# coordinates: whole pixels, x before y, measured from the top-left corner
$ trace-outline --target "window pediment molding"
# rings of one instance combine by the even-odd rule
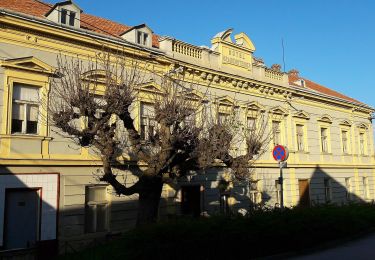
[[[163,93],[162,89],[158,84],[153,81],[149,81],[151,82],[140,84],[137,88],[142,92],[146,92],[158,94],[162,94]]]
[[[85,72],[82,75],[82,79],[85,80],[99,82],[105,82],[106,78],[107,78],[107,74],[106,74],[105,70],[93,70]]]
[[[266,110],[264,106],[262,106],[259,102],[255,101],[253,101],[246,104],[246,109],[251,111],[255,111],[264,112]]]
[[[331,124],[333,121],[331,116],[327,114],[322,115],[321,117],[317,119],[318,121],[327,123]]]
[[[287,110],[284,108],[280,106],[277,106],[272,108],[269,111],[270,114],[276,115],[280,115],[287,116],[289,114]]]
[[[306,112],[301,110],[302,111],[299,111],[293,114],[293,117],[304,119],[308,120],[310,119],[310,115]]]
[[[348,120],[342,120],[339,124],[339,125],[344,126],[351,127],[352,126],[352,122]]]
[[[235,100],[229,96],[224,96],[217,98],[215,102],[217,104],[221,106],[235,106]]]
[[[25,57],[12,59],[8,59],[4,61],[0,64],[3,67],[15,69],[19,69],[33,72],[46,74],[50,75],[54,74],[55,70],[55,68],[40,60],[32,56],[28,56],[30,57]]]
[[[368,130],[366,129],[368,129],[368,125],[367,124],[360,122],[362,123],[357,123],[356,125],[358,129]]]
[[[199,91],[195,89],[187,90],[187,93],[180,94],[187,98],[191,100],[198,101],[200,101],[205,102],[209,100]]]

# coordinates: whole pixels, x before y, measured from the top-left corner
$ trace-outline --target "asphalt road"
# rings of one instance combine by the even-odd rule
[[[313,260],[317,259],[322,260],[328,259],[331,260],[353,259],[357,260],[366,259],[370,259],[375,260],[375,234],[373,234],[363,238],[345,243],[345,244],[332,248],[326,249],[318,252],[314,252],[310,254],[291,258],[291,259],[306,260]]]

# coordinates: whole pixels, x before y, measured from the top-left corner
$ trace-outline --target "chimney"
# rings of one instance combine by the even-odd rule
[[[299,71],[295,69],[290,70],[288,73],[291,77],[292,76],[299,78]]]
[[[271,67],[272,70],[279,72],[281,72],[281,65],[279,64],[273,64]]]

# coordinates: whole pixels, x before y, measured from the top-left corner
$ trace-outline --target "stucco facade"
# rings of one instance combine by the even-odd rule
[[[61,135],[60,131],[49,124],[46,110],[40,106],[36,133],[20,132],[12,133],[12,121],[16,116],[14,110],[16,85],[38,87],[40,101],[44,100],[50,90],[50,78],[56,69],[58,54],[85,59],[102,51],[102,46],[135,54],[138,59],[152,58],[156,69],[164,74],[178,68],[186,81],[193,83],[203,91],[209,90],[209,106],[215,102],[239,105],[239,117],[245,121],[255,113],[267,113],[269,130],[274,122],[279,122],[279,142],[289,148],[288,166],[284,170],[284,200],[286,206],[294,206],[307,199],[310,205],[320,203],[331,202],[340,204],[352,201],[372,201],[375,197],[375,167],[373,130],[370,117],[374,110],[365,104],[334,92],[320,90],[309,81],[299,77],[297,72],[285,73],[276,68],[269,68],[260,60],[254,57],[255,46],[246,34],[242,33],[232,36],[232,29],[213,36],[211,48],[191,45],[170,37],[160,37],[152,34],[151,29],[144,25],[125,30],[116,34],[96,31],[83,24],[84,15],[77,6],[67,1],[62,6],[43,5],[40,9],[54,9],[48,18],[7,4],[0,4],[0,206],[0,225],[0,248],[7,248],[4,233],[7,216],[7,195],[12,188],[25,189],[35,189],[43,200],[40,204],[37,241],[49,240],[70,241],[83,241],[123,231],[134,226],[137,206],[137,196],[115,196],[111,188],[98,181],[95,174],[102,164],[95,153],[86,148],[82,148]],[[229,210],[249,209],[250,204],[259,203],[274,206],[279,204],[277,179],[279,175],[278,165],[272,157],[270,143],[269,150],[257,161],[253,183],[234,183],[234,187],[224,199],[217,186],[225,169],[216,169],[204,175],[192,175],[180,180],[178,190],[165,186],[160,207],[160,217],[182,213],[183,192],[198,192],[199,212],[210,213]],[[104,187],[100,200],[94,201],[94,216],[100,208],[105,211],[101,221],[88,228],[90,204],[90,187]],[[81,18],[72,26],[62,24],[58,14],[65,5],[66,9],[78,12]],[[137,180],[131,172],[133,162],[129,162],[129,167],[117,175],[129,185]],[[140,107],[136,103],[135,117],[140,117]],[[146,86],[141,92],[142,96],[153,89]],[[195,191],[189,190],[188,186],[198,187]],[[30,5],[38,1],[27,0]],[[41,193],[49,195],[45,200]],[[36,104],[28,102],[25,106]],[[131,31],[131,37],[125,33]],[[137,35],[138,30],[144,34]]]

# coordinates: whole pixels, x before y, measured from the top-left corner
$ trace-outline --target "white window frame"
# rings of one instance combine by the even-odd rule
[[[85,203],[85,233],[107,232],[109,229],[109,202],[107,199],[107,189],[106,191],[107,186],[105,185],[91,185],[85,187],[85,194],[86,198]],[[90,189],[103,189],[105,200],[97,201],[92,201],[88,200],[89,192]],[[98,206],[104,206],[105,211],[104,230],[98,230]],[[88,225],[87,220],[89,212],[87,212],[91,209],[94,213],[93,216],[94,218],[95,219],[89,222],[94,225],[93,226],[89,228]]]
[[[305,138],[304,134],[305,130],[305,125],[301,124],[296,124],[296,135],[297,147],[297,151],[302,152],[306,151],[305,150],[304,138]],[[300,127],[301,132],[297,131],[299,130]]]
[[[358,142],[359,150],[359,155],[363,156],[366,155],[367,155],[367,148],[366,137],[366,133],[363,131],[359,131],[358,141],[359,143]]]
[[[281,121],[276,120],[272,120],[272,138],[273,144],[274,146],[282,144],[281,129]],[[274,126],[277,125],[277,127]]]
[[[329,146],[328,142],[329,136],[329,131],[327,127],[320,127],[320,134],[321,148],[321,152],[324,153],[329,153]]]
[[[262,195],[260,187],[261,186],[261,182],[260,180],[256,180],[251,182],[250,183],[250,201],[252,205],[258,205],[262,203]]]
[[[75,25],[76,15],[77,15],[76,12],[70,10],[65,8],[61,8],[60,13],[60,23],[66,25],[70,26],[74,26]],[[64,12],[66,12],[65,14],[65,18],[64,16]],[[64,23],[63,18],[63,16],[65,21]],[[72,17],[73,14],[73,19]]]
[[[143,109],[144,111],[143,106],[154,106],[154,104],[145,102],[140,102],[140,124],[139,133],[141,137],[141,140],[145,141],[149,140],[150,132],[150,131],[154,131],[152,132],[155,133],[156,123],[155,118],[155,114],[152,115],[152,113],[142,114]],[[154,110],[153,113],[155,113]]]
[[[342,129],[341,132],[341,137],[342,149],[342,153],[345,154],[349,154],[349,141],[348,143],[349,139],[348,136],[349,132],[348,130]]]
[[[147,46],[150,40],[150,35],[149,33],[138,30],[136,32],[136,40],[137,44],[143,45]],[[146,36],[146,40],[145,38]]]
[[[16,83],[18,84],[13,84],[12,108],[11,110],[12,114],[11,121],[11,126],[10,128],[11,134],[15,134],[34,135],[39,135],[40,129],[40,102],[39,98],[40,94],[40,87],[32,85],[24,84],[20,84]],[[38,95],[38,99],[39,100],[35,101],[16,99],[14,97],[15,89],[16,87],[33,88],[37,91]],[[37,107],[37,118],[36,133],[29,133],[28,130],[27,125],[28,119],[27,121],[28,114],[27,112],[29,107]],[[13,113],[15,105],[13,104],[16,104],[20,106],[23,106],[22,110],[23,120],[20,132],[17,132],[13,131],[13,117],[14,117]]]

